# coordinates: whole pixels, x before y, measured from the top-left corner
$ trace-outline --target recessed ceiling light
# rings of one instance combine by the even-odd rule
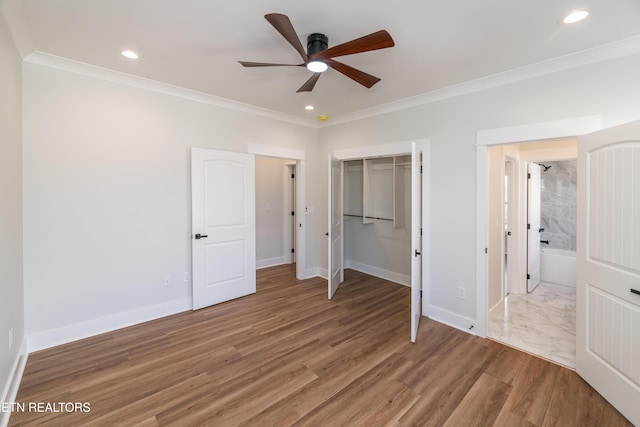
[[[314,106],[310,105],[305,106],[305,109],[308,110],[313,110],[314,108]]]
[[[120,53],[127,58],[132,59],[138,59],[139,57],[139,56],[136,52],[129,50],[125,50]]]
[[[563,22],[567,24],[575,23],[584,19],[590,14],[586,11],[580,10],[579,11],[575,11],[571,13],[564,18]]]

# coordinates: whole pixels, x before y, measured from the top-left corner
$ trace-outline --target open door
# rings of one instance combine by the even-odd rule
[[[343,214],[343,210],[342,206],[343,202],[342,190],[343,186],[343,173],[342,162],[329,154],[328,179],[328,238],[328,299],[332,298],[340,284],[344,279],[344,275],[342,249],[343,245],[342,240]]]
[[[640,426],[640,173],[640,121],[600,131],[579,138],[578,147],[577,287],[576,324],[576,371],[595,389],[635,425]]]
[[[527,245],[528,252],[527,285],[527,292],[532,292],[540,283],[541,270],[540,257],[540,233],[542,230],[540,227],[541,222],[540,217],[541,193],[541,168],[538,164],[532,163],[528,163],[528,194]]]
[[[416,342],[417,333],[421,314],[421,307],[422,261],[423,259],[422,252],[422,172],[421,161],[422,153],[418,151],[416,143],[412,143],[412,150],[411,179],[412,200],[411,204],[412,208],[411,215],[412,220],[411,237],[411,245],[412,249],[411,260],[411,342]]]
[[[193,310],[198,309],[247,295],[256,292],[255,217],[255,177],[254,156],[249,154],[227,152],[198,148],[192,148],[191,154],[192,158],[192,254]]]

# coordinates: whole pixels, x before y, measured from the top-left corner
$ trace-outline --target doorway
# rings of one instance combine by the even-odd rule
[[[573,282],[560,281],[545,271],[545,259],[552,259],[546,252],[550,241],[553,248],[564,240],[557,237],[565,230],[573,230],[573,245],[575,249],[575,218],[576,186],[575,157],[577,153],[577,141],[572,139],[493,146],[488,149],[490,164],[503,165],[503,170],[490,170],[488,194],[489,214],[489,253],[501,255],[488,257],[488,309],[489,314],[488,337],[571,368],[575,368],[575,263],[573,267]],[[543,238],[543,233],[554,233],[555,239]],[[567,213],[572,218],[560,218],[557,214]],[[552,174],[554,165],[560,176]],[[564,167],[572,163],[574,168]]]
[[[192,289],[194,310],[250,294],[255,292],[256,250],[256,215],[262,213],[271,214],[276,208],[280,211],[277,224],[284,225],[282,210],[284,206],[282,195],[279,203],[272,204],[268,197],[266,201],[258,201],[256,197],[256,156],[277,157],[294,160],[298,179],[295,188],[296,212],[304,210],[305,190],[305,151],[249,143],[248,153],[229,152],[195,147],[191,148],[192,224]],[[306,279],[305,234],[306,223],[304,215],[296,215],[295,241],[298,252],[296,259],[296,279]],[[281,179],[284,168],[280,167],[277,176],[280,193],[284,193]],[[266,262],[274,262],[272,257]],[[267,233],[272,232],[267,226]]]
[[[362,224],[375,224],[377,220],[400,226],[399,221],[404,222],[404,167],[410,165],[410,203],[411,219],[410,244],[404,258],[410,260],[411,306],[411,341],[415,343],[419,324],[425,303],[428,299],[423,298],[423,291],[426,295],[430,291],[429,282],[429,259],[430,255],[429,234],[429,208],[430,182],[428,175],[430,168],[429,140],[402,143],[388,144],[336,151],[328,156],[328,202],[327,223],[328,299],[332,298],[343,280],[344,260],[344,224],[345,212],[350,216],[354,216],[344,210],[344,185],[345,160],[363,160],[360,171],[362,178],[362,212],[357,212]],[[372,195],[375,176],[382,177],[387,176],[392,179],[384,179],[389,189],[388,194],[396,196],[387,198],[388,204],[377,205]],[[380,213],[386,211],[382,206],[386,206],[387,216]],[[380,173],[376,175],[376,167]],[[396,210],[402,208],[402,213]]]

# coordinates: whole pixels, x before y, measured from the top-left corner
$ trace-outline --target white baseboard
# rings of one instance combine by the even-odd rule
[[[27,348],[27,340],[25,336],[22,342],[18,353],[15,359],[9,376],[6,383],[3,388],[0,403],[11,403],[15,401],[24,371],[28,357]],[[7,427],[11,415],[10,411],[0,411],[0,427]]]
[[[284,264],[286,263],[284,255],[279,257],[277,257],[259,260],[256,261],[256,269],[260,269]]]
[[[306,274],[305,278],[319,277],[324,278],[326,281],[328,277],[328,270],[324,268],[318,267],[314,267],[306,269],[305,274]]]
[[[504,308],[504,298],[501,299],[501,300],[497,302],[494,306],[489,309],[489,312],[490,314],[494,312],[494,310],[503,310]]]
[[[70,325],[55,329],[35,333],[27,335],[28,349],[29,353],[37,351],[119,329],[129,326],[164,317],[192,309],[192,302],[191,298],[181,298],[181,299],[170,301],[160,304],[141,308],[129,311],[94,319],[79,323]]]
[[[350,268],[357,271],[377,277],[400,284],[407,286],[411,286],[411,276],[383,269],[378,267],[365,264],[350,260],[345,260],[345,268]]]
[[[473,319],[431,305],[429,305],[423,314],[431,319],[471,334],[478,335],[481,333],[478,329],[475,319]]]

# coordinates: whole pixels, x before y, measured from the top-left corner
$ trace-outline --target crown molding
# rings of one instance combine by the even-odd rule
[[[318,128],[317,124],[311,120],[240,102],[169,84],[122,72],[77,61],[38,51],[34,51],[24,58],[24,62],[35,64],[83,75],[103,80],[138,88],[168,95],[227,109],[260,116],[307,127]]]
[[[630,38],[563,56],[525,66],[439,89],[426,93],[335,117],[329,122],[320,124],[308,119],[256,106],[137,76],[37,51],[28,54],[23,60],[27,62],[63,70],[186,99],[228,109],[256,115],[316,129],[337,125],[394,112],[476,92],[595,63],[635,54],[640,52],[640,35]]]
[[[630,38],[529,65],[458,84],[411,97],[332,118],[331,122],[325,123],[322,127],[333,126],[414,107],[454,97],[468,94],[525,80],[591,64],[634,54],[640,53],[640,35]]]

